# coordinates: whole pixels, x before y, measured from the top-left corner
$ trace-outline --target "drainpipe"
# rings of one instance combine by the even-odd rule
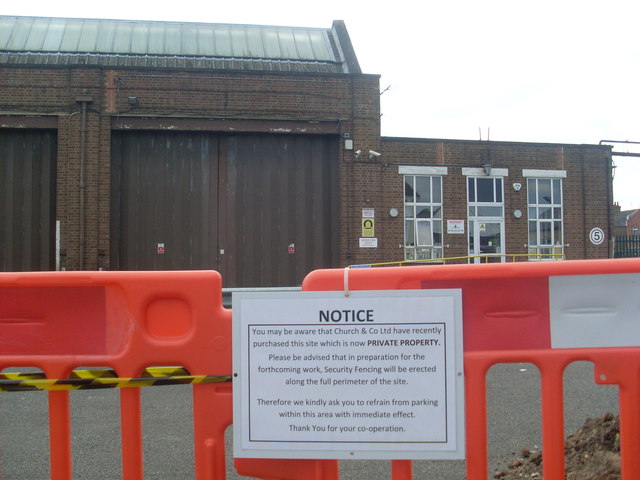
[[[614,234],[612,214],[613,203],[612,186],[612,181],[613,181],[611,168],[612,164],[612,157],[604,157],[604,168],[606,183],[605,187],[607,202],[607,224],[608,258],[613,258],[614,250],[613,252],[614,238]]]
[[[85,167],[86,159],[87,114],[87,107],[93,100],[91,95],[85,95],[76,96],[76,102],[81,103],[81,118],[80,141],[79,179],[79,270],[84,270],[85,231],[85,201],[86,179]]]
[[[587,258],[587,236],[586,209],[586,195],[585,162],[585,158],[584,149],[581,149],[581,188],[582,220],[582,233],[583,231],[582,239],[583,239],[582,243],[583,249],[582,258],[585,259]]]

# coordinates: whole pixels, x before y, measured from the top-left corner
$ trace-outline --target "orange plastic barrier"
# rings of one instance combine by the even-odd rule
[[[82,366],[110,366],[121,377],[138,377],[145,368],[152,366],[181,365],[193,375],[229,375],[231,371],[231,312],[222,307],[221,280],[217,272],[82,272],[0,273],[0,369],[13,366],[31,366],[41,368],[48,378],[67,378],[74,368]],[[231,383],[193,384],[194,449],[196,478],[209,480],[225,478],[224,430],[232,421]],[[52,480],[72,479],[69,391],[49,391],[50,469]],[[122,476],[126,479],[142,479],[143,473],[140,388],[120,389],[122,456]]]
[[[640,349],[632,338],[633,345],[590,348],[557,348],[559,336],[556,331],[550,285],[559,279],[588,277],[606,287],[609,279],[628,274],[634,305],[626,312],[637,319],[637,287],[640,283],[640,259],[432,266],[373,269],[332,270],[313,271],[304,281],[303,291],[377,290],[462,288],[465,369],[467,478],[473,480],[487,479],[487,434],[486,373],[496,363],[527,362],[538,366],[541,377],[544,480],[564,480],[563,371],[570,362],[585,360],[595,363],[595,382],[619,386],[622,470],[624,480],[640,478]],[[48,378],[67,378],[74,367],[109,366],[122,377],[136,377],[149,366],[183,365],[191,375],[231,375],[231,312],[222,307],[221,279],[216,272],[192,272],[64,272],[0,274],[0,369],[13,366],[33,366],[42,369]],[[193,404],[196,479],[203,480],[223,480],[225,476],[224,430],[232,423],[231,384],[193,384]],[[332,460],[236,459],[234,463],[239,474],[269,480],[338,480],[338,461]],[[122,476],[126,479],[143,479],[140,388],[120,389],[122,454]],[[51,479],[67,480],[72,478],[69,396],[68,391],[50,391],[49,396]],[[413,464],[405,460],[391,461],[392,480],[411,480]],[[587,317],[609,312],[596,301],[583,312]]]
[[[191,375],[227,376],[232,374],[231,355],[231,311],[223,308],[220,274],[210,271],[187,272],[78,272],[0,273],[0,370],[14,366],[41,368],[47,378],[64,379],[77,367],[109,366],[121,377],[138,377],[147,367],[177,365],[185,367]],[[226,479],[225,430],[232,422],[232,391],[230,382],[193,384],[193,404],[195,475],[197,480],[221,480]],[[122,478],[128,480],[144,479],[140,388],[120,389]],[[49,391],[50,472],[52,480],[71,480],[72,464],[69,391]],[[239,473],[265,479],[300,480],[329,480],[338,478],[337,462],[328,460],[246,461],[240,459],[236,462]]]
[[[563,372],[566,366],[575,361],[592,361],[595,366],[595,383],[617,385],[619,389],[621,457],[623,479],[640,479],[640,336],[630,340],[631,346],[587,348],[558,348],[554,346],[554,338],[563,337],[554,330],[550,306],[550,281],[560,279],[570,283],[575,279],[579,297],[581,277],[588,276],[594,285],[601,285],[601,291],[594,295],[592,290],[584,295],[584,308],[573,308],[568,314],[586,319],[583,330],[594,325],[588,322],[599,315],[613,315],[626,308],[627,320],[638,321],[638,303],[640,279],[640,259],[544,262],[499,264],[397,267],[370,269],[332,270],[315,271],[308,275],[303,284],[304,291],[425,289],[462,288],[466,411],[466,445],[467,478],[471,480],[486,479],[488,474],[487,438],[486,374],[494,364],[527,362],[536,365],[540,371],[541,387],[543,458],[543,476],[545,480],[565,480],[564,447]],[[618,308],[606,302],[607,288],[616,289],[620,285],[609,281],[616,278],[626,281],[628,273],[628,306]],[[393,480],[411,480],[411,469],[398,461],[392,471]],[[612,335],[622,325],[612,324],[607,326]]]

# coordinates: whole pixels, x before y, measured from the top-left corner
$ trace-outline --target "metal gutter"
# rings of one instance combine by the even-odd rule
[[[636,141],[632,141],[624,140],[626,141],[608,140],[600,140],[599,145],[602,145],[606,143],[627,144],[636,144],[640,145],[640,142]],[[640,157],[640,153],[624,152],[616,152],[612,150],[612,156],[635,157]]]

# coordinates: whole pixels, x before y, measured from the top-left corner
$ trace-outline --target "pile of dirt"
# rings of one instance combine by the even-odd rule
[[[609,413],[595,419],[587,419],[583,427],[566,439],[565,446],[566,480],[617,480],[621,478],[620,468],[619,417]],[[525,449],[510,461],[506,469],[495,473],[493,478],[503,480],[542,479],[542,452],[538,449]]]

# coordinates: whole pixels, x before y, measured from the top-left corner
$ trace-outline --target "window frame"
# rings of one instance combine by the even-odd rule
[[[467,194],[467,216],[470,218],[504,218],[504,179],[500,176],[467,176],[466,184]],[[487,180],[492,182],[492,201],[478,201],[478,181],[485,181]],[[480,214],[481,210],[487,213],[490,208],[499,209],[490,213]],[[473,200],[471,197],[473,193]],[[500,184],[498,187],[498,181]]]
[[[443,220],[444,216],[443,209],[443,175],[415,173],[403,173],[403,213],[404,225],[403,240],[404,260],[411,261],[438,259],[443,258]],[[416,186],[419,179],[423,181],[428,178],[429,188],[428,201],[421,203],[415,195],[419,195]],[[412,198],[409,200],[407,195],[408,179],[411,179]],[[425,238],[419,234],[427,229],[428,233]],[[410,241],[409,236],[414,238]]]
[[[555,260],[564,258],[564,237],[565,233],[564,222],[564,209],[563,176],[535,176],[527,177],[527,244],[529,259],[534,261],[545,260]],[[548,198],[544,196],[548,192]],[[544,241],[547,237],[549,241]]]
[[[467,250],[470,263],[481,263],[482,259],[480,240],[481,231],[475,228],[483,223],[489,223],[500,224],[500,236],[499,255],[504,255],[506,243],[505,232],[504,205],[505,191],[505,178],[501,175],[494,175],[488,176],[482,172],[469,170],[466,179],[467,223],[468,228],[467,241]],[[491,198],[484,198],[480,202],[482,188],[479,188],[479,184],[491,182]],[[495,261],[496,257],[501,262],[506,261],[504,256],[495,257],[490,260],[488,255],[484,261]]]

